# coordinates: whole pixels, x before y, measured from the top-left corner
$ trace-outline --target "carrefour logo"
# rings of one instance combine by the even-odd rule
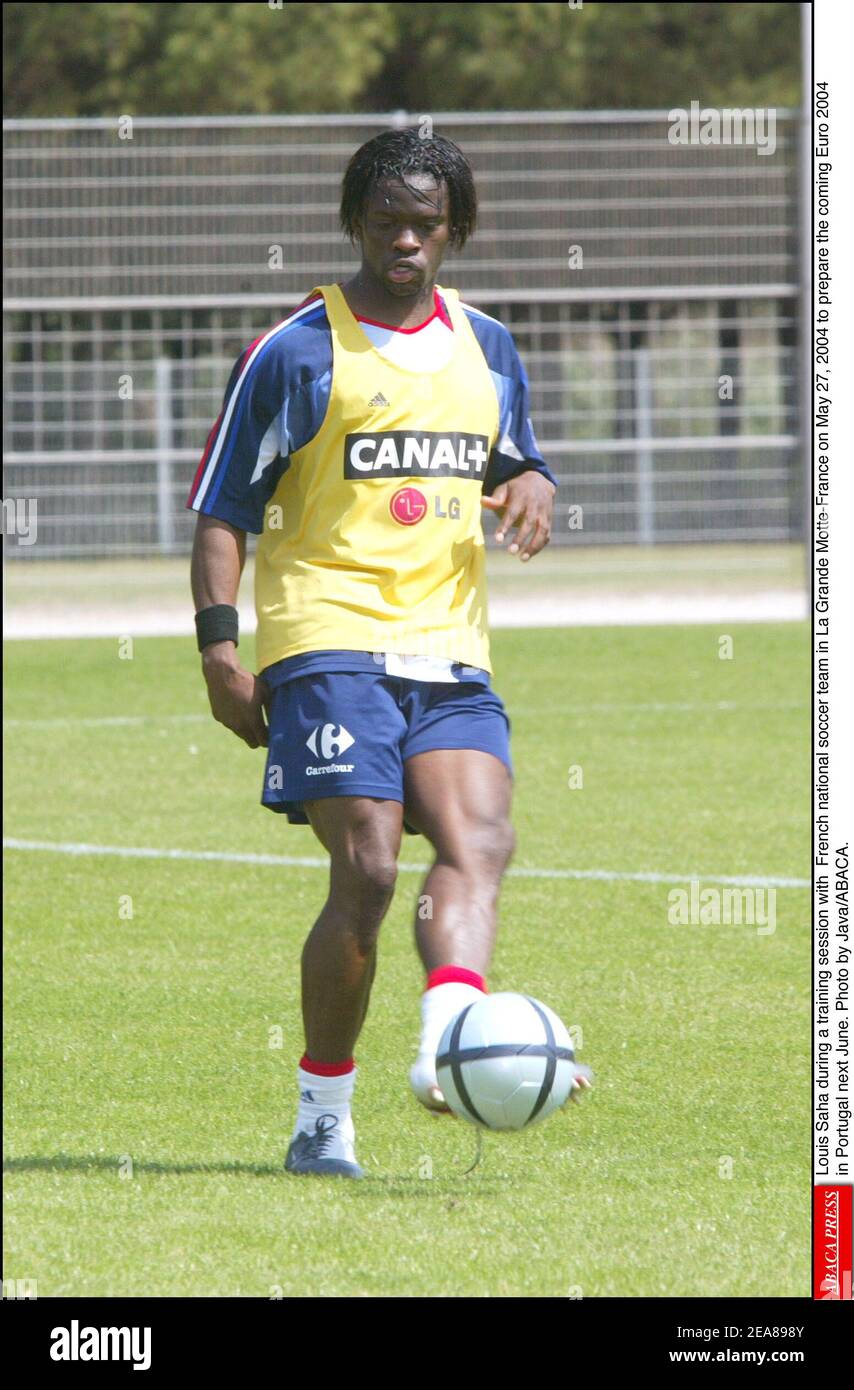
[[[355,742],[354,738],[343,725],[337,725],[330,722],[314,728],[305,743],[315,756],[328,760],[341,754]]]
[[[413,432],[396,430],[381,433],[348,434],[345,438],[344,461],[344,478],[351,479],[397,477],[403,474],[418,476],[483,478],[488,458],[488,436],[454,432]]]

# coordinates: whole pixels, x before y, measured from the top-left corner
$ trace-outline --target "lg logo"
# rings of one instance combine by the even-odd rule
[[[408,526],[416,524],[422,520],[427,511],[427,501],[423,494],[417,488],[407,487],[396,491],[389,502],[389,509],[392,516],[400,524]]]
[[[400,524],[406,526],[416,525],[428,514],[428,501],[419,489],[412,487],[404,487],[395,492],[390,500],[389,509],[391,516]],[[436,518],[459,520],[461,515],[460,499],[455,496],[446,499],[447,511],[443,505],[443,499],[438,495],[434,495],[433,513]]]
[[[307,746],[315,756],[328,760],[341,754],[353,744],[355,740],[343,725],[328,723],[314,729],[306,741]]]

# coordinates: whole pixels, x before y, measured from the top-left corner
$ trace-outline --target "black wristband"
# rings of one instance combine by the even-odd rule
[[[195,614],[195,619],[198,647],[200,653],[207,645],[224,640],[231,640],[238,646],[238,611],[236,607],[225,604],[216,604],[208,607]]]

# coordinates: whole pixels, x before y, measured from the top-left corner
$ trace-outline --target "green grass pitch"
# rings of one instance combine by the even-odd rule
[[[506,879],[491,989],[521,989],[545,1000],[583,1037],[578,1055],[597,1073],[593,1094],[521,1135],[485,1135],[478,1167],[474,1128],[421,1110],[408,1090],[423,983],[411,936],[420,876],[404,871],[382,932],[378,975],[367,1023],[357,1048],[356,1149],[367,1175],[363,1183],[289,1178],[281,1168],[295,1109],[295,1065],[302,1049],[297,968],[303,938],[325,895],[325,870],[315,867],[8,849],[6,859],[6,1278],[38,1280],[38,1295],[547,1295],[551,1296],[809,1294],[809,897],[804,887],[779,887],[773,934],[745,925],[670,925],[667,882],[513,875]],[[719,875],[806,879],[809,872],[809,648],[805,624],[734,626],[732,659],[721,659],[718,628],[505,630],[493,634],[496,682],[512,716],[519,846],[513,867],[697,876],[705,888]],[[211,721],[192,640],[138,639],[128,660],[115,640],[15,642],[6,649],[6,837],[35,841],[317,858],[323,854],[307,828],[290,827],[259,806],[263,760]],[[425,862],[426,843],[411,838],[402,862]],[[584,786],[569,788],[569,767],[580,766]]]

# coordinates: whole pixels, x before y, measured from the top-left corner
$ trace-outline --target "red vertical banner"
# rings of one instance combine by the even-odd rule
[[[852,1185],[821,1185],[814,1186],[813,1218],[814,1222],[814,1263],[813,1300],[852,1301]]]

